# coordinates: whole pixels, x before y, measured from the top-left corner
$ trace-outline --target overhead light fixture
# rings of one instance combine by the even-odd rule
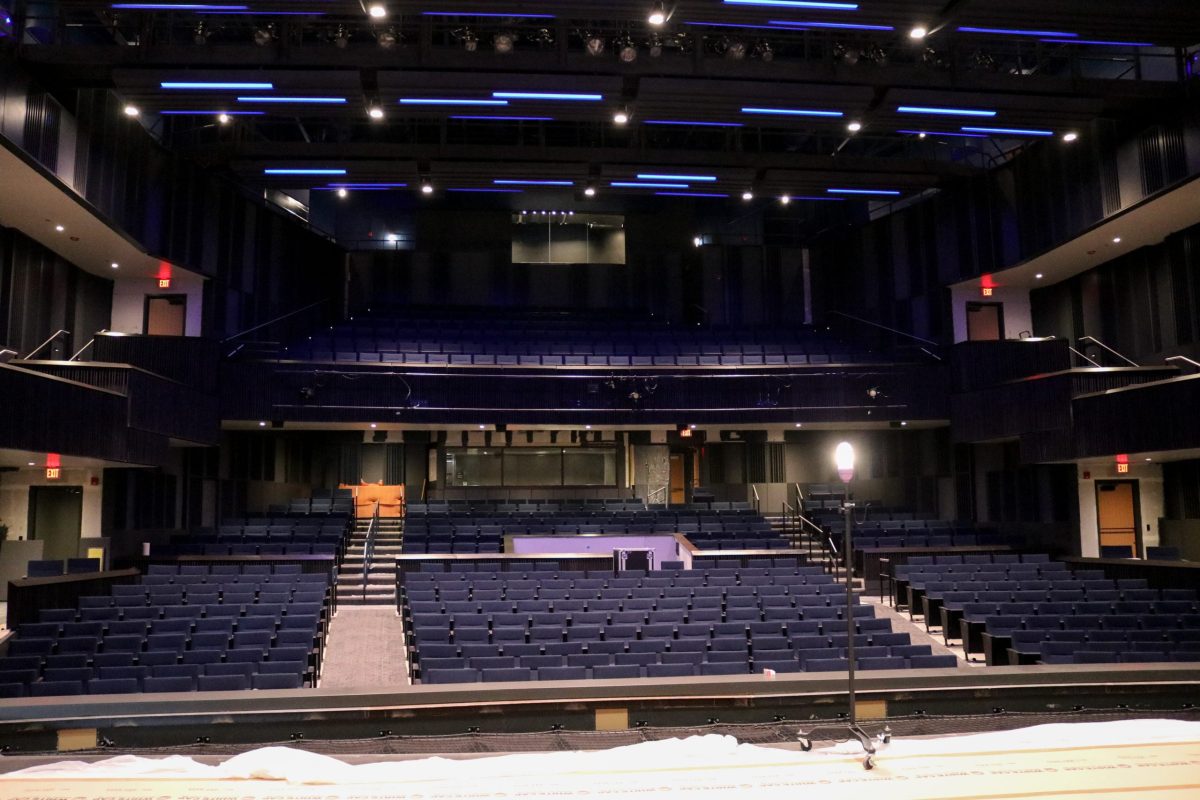
[[[741,196],[743,201],[749,201],[753,200],[754,196],[752,190],[745,190]]]
[[[275,38],[275,31],[273,23],[262,27],[258,27],[254,30],[253,37],[254,43],[259,46],[266,46],[272,43]]]
[[[901,105],[897,107],[897,112],[918,114],[948,116],[985,117],[989,118],[997,116],[997,112],[992,110],[954,108],[950,107],[916,106]]]
[[[650,25],[659,26],[663,25],[666,20],[666,16],[664,4],[661,0],[656,0],[652,7],[648,20]]]
[[[651,58],[658,58],[662,55],[664,43],[662,36],[656,32],[651,35],[648,42],[648,51]]]
[[[167,90],[203,90],[207,91],[216,90],[275,90],[273,82],[233,82],[225,81],[219,82],[197,81],[160,81],[160,88]]]
[[[493,47],[495,52],[499,54],[508,54],[513,51],[515,44],[515,36],[510,32],[501,32],[494,35],[493,40]]]
[[[789,194],[785,194],[779,197],[781,205],[786,206],[790,204],[791,198]]]
[[[922,25],[916,25],[909,31],[909,38],[916,40],[923,40],[928,34],[928,29]]]
[[[119,269],[119,263],[117,262],[112,262],[110,265],[111,268],[115,270],[115,269]]]
[[[340,198],[345,198],[349,195],[347,189],[343,188],[338,188],[336,191],[337,196]]]
[[[925,139],[927,135],[924,131],[922,131],[918,133],[918,138],[921,139]]]
[[[614,114],[613,119],[614,123],[618,125],[626,125],[629,121],[629,115],[627,111],[623,110],[619,110]]]
[[[711,183],[717,181],[717,177],[709,175],[683,174],[657,173],[638,173],[636,177],[640,180],[665,180],[695,182],[707,182]]]
[[[344,49],[348,46],[350,39],[350,35],[344,25],[339,25],[334,33],[333,40],[334,45],[340,49]]]
[[[373,3],[368,8],[368,13],[371,18],[376,19],[381,19],[387,17],[388,12],[385,6],[379,3]]]
[[[138,117],[141,111],[135,106],[131,104],[124,105],[123,111],[125,115],[132,118],[134,117]]]
[[[747,48],[745,42],[740,39],[731,39],[726,44],[724,54],[727,59],[734,60],[743,60],[747,54]]]
[[[258,424],[259,427],[266,427],[267,424],[266,421],[259,421]]]
[[[1077,132],[1071,131],[1064,134],[1062,138],[1064,142],[1070,143],[1075,141],[1079,138]]]
[[[603,54],[606,45],[605,41],[602,37],[594,35],[585,35],[585,49],[588,54],[592,56],[599,56]]]
[[[540,92],[494,91],[491,97],[502,100],[538,100],[561,101],[601,101],[605,98],[602,94],[584,93]]]
[[[863,127],[861,122],[855,120],[848,123],[847,128],[850,133],[856,133],[860,131]]]
[[[478,36],[472,29],[465,28],[455,34],[463,44],[464,50],[471,52],[477,51],[478,47]]]
[[[202,46],[206,44],[210,34],[205,23],[201,20],[195,27],[193,31],[193,42],[198,46]]]
[[[745,114],[754,114],[796,116],[816,117],[839,118],[844,116],[844,112],[838,111],[791,108],[763,107],[742,107],[741,112]]]
[[[343,175],[347,174],[347,170],[342,168],[268,168],[263,170],[265,175]]]
[[[60,224],[55,226],[55,230],[60,233],[65,231],[65,227]]]
[[[429,195],[433,193],[434,189],[432,183],[427,180],[423,180],[421,186],[421,192],[425,195]]]
[[[585,196],[590,197],[594,197],[596,193],[595,187],[589,184],[584,191]]]
[[[344,104],[349,101],[344,97],[324,96],[238,96],[237,101],[244,103],[298,104]]]
[[[1122,239],[1120,236],[1119,236],[1112,238],[1112,243],[1117,244],[1121,243]]]
[[[373,120],[382,120],[384,117],[383,109],[377,105],[372,105],[368,110],[368,116]]]
[[[1036,280],[1040,280],[1044,278],[1044,274],[1039,272],[1039,273],[1034,274],[1036,275],[1034,276]]]
[[[378,426],[377,423],[371,423],[370,426],[371,429],[377,429]]]
[[[695,236],[693,239],[693,245],[698,248],[703,245],[703,239],[699,236]]]
[[[1017,136],[1033,136],[1046,137],[1053,136],[1055,132],[1048,130],[1011,128],[989,127],[964,126],[962,128],[963,132],[993,134],[1005,134]]]
[[[760,40],[755,45],[752,55],[758,58],[765,63],[769,63],[773,61],[774,57],[774,51],[772,45],[768,42],[764,40]]]

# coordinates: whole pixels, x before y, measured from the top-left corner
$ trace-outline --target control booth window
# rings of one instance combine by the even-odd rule
[[[446,483],[451,487],[604,486],[616,486],[616,451],[612,448],[448,448],[445,453]]]
[[[557,210],[522,210],[512,215],[512,264],[605,264],[622,265],[626,264],[624,217],[619,215],[591,214]]]

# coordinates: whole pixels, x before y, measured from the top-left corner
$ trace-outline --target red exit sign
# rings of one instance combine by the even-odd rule
[[[1119,474],[1127,474],[1129,471],[1129,463],[1116,463],[1116,472]]]
[[[983,286],[981,289],[981,296],[986,297],[992,297],[994,291],[993,287]]]
[[[158,288],[162,289],[166,289],[170,288],[171,284],[171,278],[158,278]]]
[[[57,480],[61,479],[61,467],[47,467],[45,470],[45,476],[47,480]]]

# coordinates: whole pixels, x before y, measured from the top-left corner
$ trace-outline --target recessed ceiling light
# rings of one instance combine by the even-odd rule
[[[1034,274],[1036,275],[1034,276],[1036,280],[1040,280],[1044,277],[1043,273],[1039,273]]]
[[[702,246],[704,240],[699,236],[695,236],[693,239],[694,246],[698,248]]]
[[[919,139],[925,139],[927,134],[925,132],[921,132],[917,135]]]
[[[694,424],[689,424],[689,429],[694,430],[698,427]]]
[[[798,422],[796,424],[795,422],[795,427],[798,428],[802,427],[802,423]]]
[[[861,122],[856,120],[850,122],[847,126],[848,130],[852,133],[856,133],[860,131],[863,127]]]
[[[28,461],[28,466],[32,466],[30,467],[36,466],[36,462],[32,461],[30,461],[29,463]]]
[[[618,125],[624,125],[628,123],[629,119],[628,113],[622,110],[615,113],[613,119],[614,123]]]
[[[421,191],[422,193],[428,195],[433,193],[434,189],[432,184],[427,181],[422,181]]]
[[[754,196],[751,190],[747,190],[742,193],[742,199],[745,201],[749,201],[753,199]]]
[[[115,270],[119,268],[119,263],[117,262],[111,262],[110,267]]]
[[[592,425],[588,424],[589,425],[585,425],[585,429],[587,430],[591,430],[592,429]]]
[[[485,429],[486,426],[481,424],[477,427],[481,430]]]
[[[374,120],[379,120],[383,119],[384,115],[383,109],[378,106],[372,106],[368,111],[369,117]]]
[[[375,19],[380,19],[387,16],[387,9],[381,4],[376,3],[369,6],[368,9],[369,16]]]
[[[901,421],[900,424],[902,427],[906,427],[908,423],[906,422],[908,421]]]
[[[55,226],[55,230],[60,233],[65,231],[65,227],[60,224]]]
[[[661,26],[666,20],[664,4],[661,0],[657,0],[654,4],[648,19],[649,24],[656,26]]]
[[[231,121],[231,117],[226,113],[220,113],[217,117],[218,122],[223,125],[227,124]]]
[[[375,429],[378,427],[376,423],[371,423],[370,426],[370,428]]]
[[[259,421],[258,424],[259,427],[264,427],[268,424],[264,421]]]
[[[596,192],[595,188],[592,186],[587,186],[584,191],[585,196],[590,197],[595,196]]]
[[[1152,460],[1152,458],[1148,457],[1144,459],[1147,462],[1151,462]]]
[[[136,117],[140,115],[140,110],[135,106],[131,104],[125,106],[123,110],[125,115],[129,117]]]
[[[922,25],[916,25],[909,31],[909,37],[916,40],[924,39],[928,34],[928,29]]]
[[[1113,243],[1117,244],[1121,243],[1122,239],[1121,237],[1117,236],[1112,239]]]
[[[1076,141],[1078,138],[1078,134],[1073,131],[1064,134],[1062,138],[1064,142],[1070,143]]]
[[[347,189],[343,188],[338,188],[336,193],[339,198],[343,198],[347,197],[348,193]]]

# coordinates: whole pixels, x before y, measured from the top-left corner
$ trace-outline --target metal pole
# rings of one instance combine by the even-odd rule
[[[849,499],[849,482],[847,482],[847,499],[844,503],[845,528],[844,543],[844,554],[846,574],[846,607],[848,640],[847,644],[849,721],[851,727],[856,727],[855,672],[855,622],[852,605],[853,597],[853,560],[851,547],[852,541],[852,513],[854,505]]]

